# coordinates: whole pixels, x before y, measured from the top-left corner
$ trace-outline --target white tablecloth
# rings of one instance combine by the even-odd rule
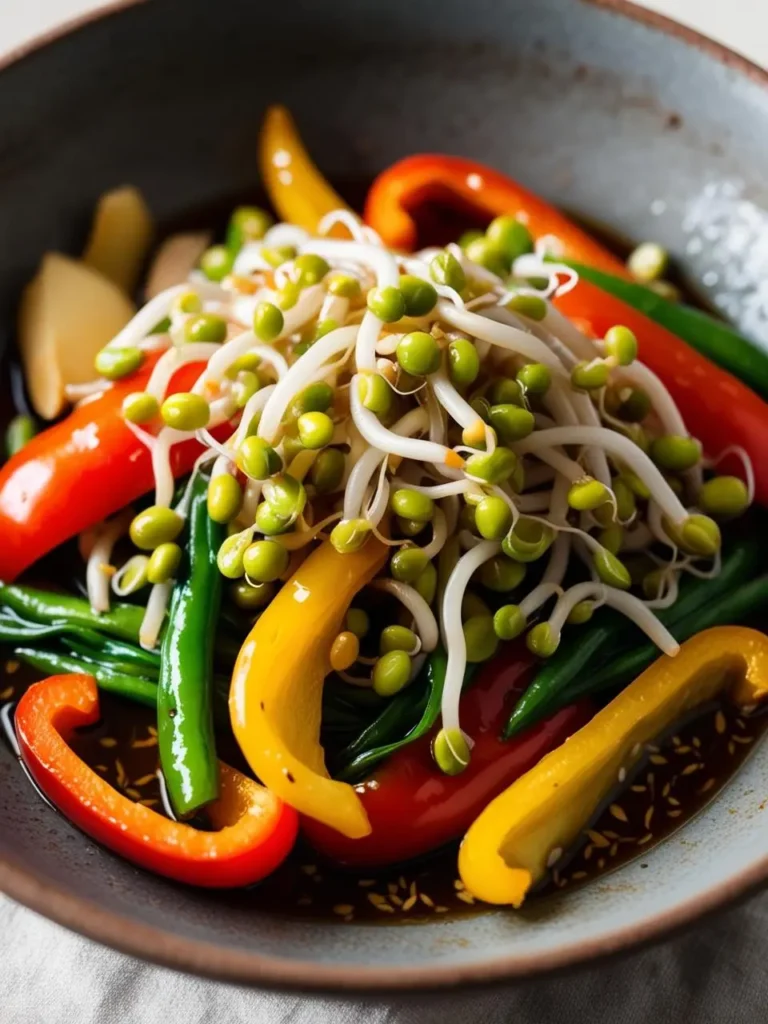
[[[345,1003],[253,991],[215,984],[146,965],[86,941],[0,897],[0,1024],[289,1024],[351,1024],[365,1019],[366,1024],[466,1024],[473,1021],[560,1024],[608,1022],[612,1024],[755,1024],[768,1018],[768,894],[699,927],[670,943],[568,977],[438,999],[401,999],[395,1002]],[[767,0],[646,0],[646,5],[690,23],[764,63],[768,63],[768,45]],[[98,0],[0,0],[0,47],[10,49],[56,23],[100,5]]]

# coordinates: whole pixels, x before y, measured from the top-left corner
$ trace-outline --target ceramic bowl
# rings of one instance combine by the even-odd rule
[[[20,290],[46,248],[79,251],[95,196],[124,181],[139,185],[162,220],[174,224],[226,197],[246,197],[256,180],[255,138],[265,106],[279,99],[293,109],[319,165],[336,181],[365,180],[394,159],[413,151],[440,150],[473,156],[506,170],[549,199],[627,239],[653,237],[671,249],[687,276],[754,335],[765,334],[764,288],[768,182],[768,80],[761,70],[682,28],[621,3],[565,0],[419,0],[334,0],[333,5],[297,0],[290,4],[157,0],[122,4],[46,39],[10,59],[0,73],[0,323],[7,343]],[[139,871],[96,846],[42,804],[5,748],[0,744],[0,887],[13,897],[65,925],[132,954],[202,974],[249,983],[321,989],[418,989],[517,977],[575,964],[669,932],[748,891],[768,877],[768,744],[763,744],[736,779],[704,812],[642,860],[631,863],[604,879],[523,913],[495,912],[412,927],[300,923],[239,908],[236,900],[176,886]]]

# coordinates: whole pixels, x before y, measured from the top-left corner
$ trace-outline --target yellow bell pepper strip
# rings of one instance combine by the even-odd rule
[[[259,618],[243,644],[234,669],[230,694],[230,716],[235,737],[255,774],[272,792],[302,813],[324,823],[351,838],[359,838],[371,832],[368,817],[352,785],[332,780],[326,770],[323,750],[319,741],[323,682],[330,669],[330,657],[333,641],[343,629],[343,621],[352,599],[386,563],[387,547],[371,535],[360,550],[340,555],[327,541],[304,561]]]
[[[259,159],[262,178],[272,206],[282,220],[295,224],[312,233],[316,233],[319,221],[330,211],[349,208],[323,177],[309,156],[300,138],[293,118],[285,107],[277,105],[268,108],[261,130],[259,142]],[[349,237],[347,230],[339,226],[338,235]],[[330,234],[337,234],[336,228]]]
[[[521,906],[530,888],[544,877],[552,852],[570,847],[614,786],[622,768],[628,771],[641,756],[645,745],[683,716],[727,688],[733,701],[741,707],[753,706],[768,696],[768,637],[754,630],[732,625],[705,630],[685,643],[676,658],[661,657],[596,716],[491,802],[468,830],[459,852],[459,873],[469,893],[489,903]]]

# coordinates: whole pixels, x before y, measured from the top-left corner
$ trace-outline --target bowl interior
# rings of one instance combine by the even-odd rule
[[[125,181],[141,186],[160,220],[171,225],[228,197],[247,197],[256,187],[256,134],[266,104],[279,100],[291,107],[321,168],[338,181],[362,181],[410,151],[439,150],[474,156],[509,172],[539,193],[624,239],[653,238],[670,248],[688,278],[754,336],[768,344],[764,289],[768,259],[761,241],[768,223],[768,91],[759,73],[607,7],[564,0],[499,0],[402,2],[338,0],[330,8],[302,0],[289,5],[155,0],[96,21],[7,67],[0,75],[0,212],[5,242],[0,255],[0,325],[7,345],[19,293],[44,249],[80,250],[95,196]],[[93,845],[37,799],[8,751],[0,745],[0,884],[39,910],[132,952],[222,977],[317,987],[432,985],[533,971],[583,958],[655,934],[768,874],[768,842],[759,812],[768,784],[768,745],[763,744],[731,786],[697,819],[649,855],[599,882],[524,914],[494,913],[414,928],[305,924],[244,911],[235,900],[183,889],[142,873]]]

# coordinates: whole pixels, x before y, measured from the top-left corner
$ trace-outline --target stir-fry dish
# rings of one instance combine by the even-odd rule
[[[276,217],[255,205],[236,208],[221,242],[203,231],[171,236],[153,253],[153,218],[138,190],[125,187],[102,196],[82,259],[48,253],[22,298],[17,339],[27,402],[7,428],[8,460],[0,471],[0,639],[7,647],[1,696],[5,734],[43,796],[84,832],[143,868],[192,885],[239,888],[267,878],[297,848],[307,876],[335,865],[368,873],[445,852],[461,900],[520,906],[532,890],[556,882],[575,853],[651,842],[653,804],[625,839],[600,825],[602,813],[627,823],[622,794],[659,795],[672,822],[684,813],[673,788],[681,777],[697,807],[718,788],[696,725],[708,715],[734,766],[761,732],[761,703],[768,694],[768,638],[753,625],[768,604],[768,570],[760,509],[768,488],[768,358],[725,324],[681,301],[660,246],[645,242],[624,262],[564,216],[498,172],[464,159],[419,154],[398,162],[373,181],[362,216],[348,208],[311,162],[285,109],[272,108],[261,135],[261,178]],[[131,738],[151,759],[142,779],[127,775],[109,730],[84,753],[101,714],[100,690],[118,731],[133,702],[155,711],[145,739]],[[368,902],[409,910],[420,895],[404,882]],[[37,682],[19,685],[21,662]]]

